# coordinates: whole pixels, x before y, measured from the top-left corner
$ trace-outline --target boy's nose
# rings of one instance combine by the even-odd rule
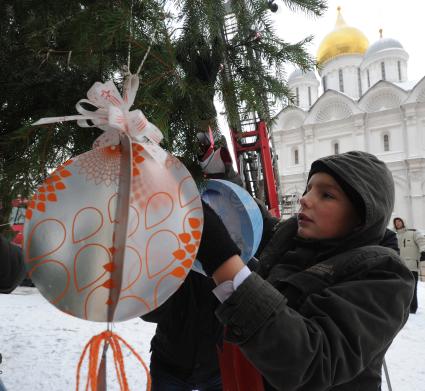
[[[301,197],[299,202],[301,207],[306,208],[310,206],[310,204],[307,194],[305,194],[305,195]]]

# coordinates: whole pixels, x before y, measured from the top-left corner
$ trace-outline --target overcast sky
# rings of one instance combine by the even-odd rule
[[[366,36],[371,44],[379,38],[379,29],[382,28],[384,37],[395,38],[401,43],[410,56],[408,64],[408,80],[418,80],[425,76],[425,0],[406,0],[402,1],[396,0],[328,0],[328,9],[322,17],[318,18],[308,17],[301,12],[293,13],[286,8],[281,0],[274,1],[279,5],[279,10],[274,16],[279,34],[285,41],[294,42],[300,40],[311,33],[316,37],[309,48],[311,54],[316,55],[318,47],[325,35],[334,28],[337,14],[337,6],[341,6],[341,11],[346,23],[361,30]]]

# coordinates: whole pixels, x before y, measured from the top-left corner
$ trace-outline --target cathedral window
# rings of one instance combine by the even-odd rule
[[[399,81],[402,81],[401,64],[401,62],[399,61],[397,61],[398,75]]]
[[[339,144],[338,142],[334,142],[333,145],[333,153],[335,154],[339,154]]]
[[[308,99],[309,107],[310,107],[312,103],[311,94],[311,87],[308,87]]]
[[[367,71],[367,78],[368,88],[370,88],[370,74],[368,69]]]
[[[327,90],[327,83],[326,76],[323,76],[322,82],[323,80],[323,87],[325,93]]]
[[[297,86],[296,91],[296,102],[295,100],[296,106],[299,106],[299,89]]]
[[[361,77],[361,73],[360,68],[357,69],[358,83],[359,97],[363,96],[362,95],[362,90]]]
[[[384,62],[381,62],[381,72],[382,80],[386,80],[385,64]]]
[[[389,134],[384,134],[383,137],[383,143],[384,151],[386,152],[390,150],[390,141]]]
[[[341,69],[338,71],[339,77],[339,90],[342,92],[344,92],[344,86],[343,77],[343,73]]]
[[[294,164],[297,165],[299,164],[299,153],[298,148],[295,148],[294,151]]]

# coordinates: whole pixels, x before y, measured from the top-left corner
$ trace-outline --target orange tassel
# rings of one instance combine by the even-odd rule
[[[124,361],[120,343],[124,344],[136,357],[145,369],[147,376],[147,383],[146,390],[151,391],[151,377],[147,366],[139,354],[122,338],[116,334],[108,330],[91,338],[91,339],[85,346],[79,361],[77,369],[76,388],[77,391],[79,390],[81,368],[88,349],[89,351],[88,377],[85,390],[97,391],[99,371],[99,354],[101,347],[107,344],[111,346],[113,354],[115,368],[121,391],[129,391],[129,388],[124,366]]]

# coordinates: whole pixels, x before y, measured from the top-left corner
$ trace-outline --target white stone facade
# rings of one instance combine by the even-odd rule
[[[276,117],[272,129],[278,160],[281,188],[286,201],[284,214],[288,215],[296,211],[296,199],[303,193],[310,165],[315,159],[334,153],[340,153],[352,150],[360,150],[369,152],[386,162],[393,175],[396,191],[396,200],[393,216],[401,216],[409,227],[425,229],[425,77],[417,82],[407,82],[407,64],[408,56],[397,40],[382,40],[370,46],[365,55],[343,55],[331,60],[321,68],[322,85],[326,76],[326,91],[320,95],[315,92],[309,93],[318,99],[306,106],[305,99],[299,101],[299,106],[290,106],[282,110]],[[293,91],[295,85],[301,92],[306,85],[311,89],[316,85],[309,74],[304,84],[299,72],[288,82]],[[341,72],[343,80],[343,92],[340,91]]]

